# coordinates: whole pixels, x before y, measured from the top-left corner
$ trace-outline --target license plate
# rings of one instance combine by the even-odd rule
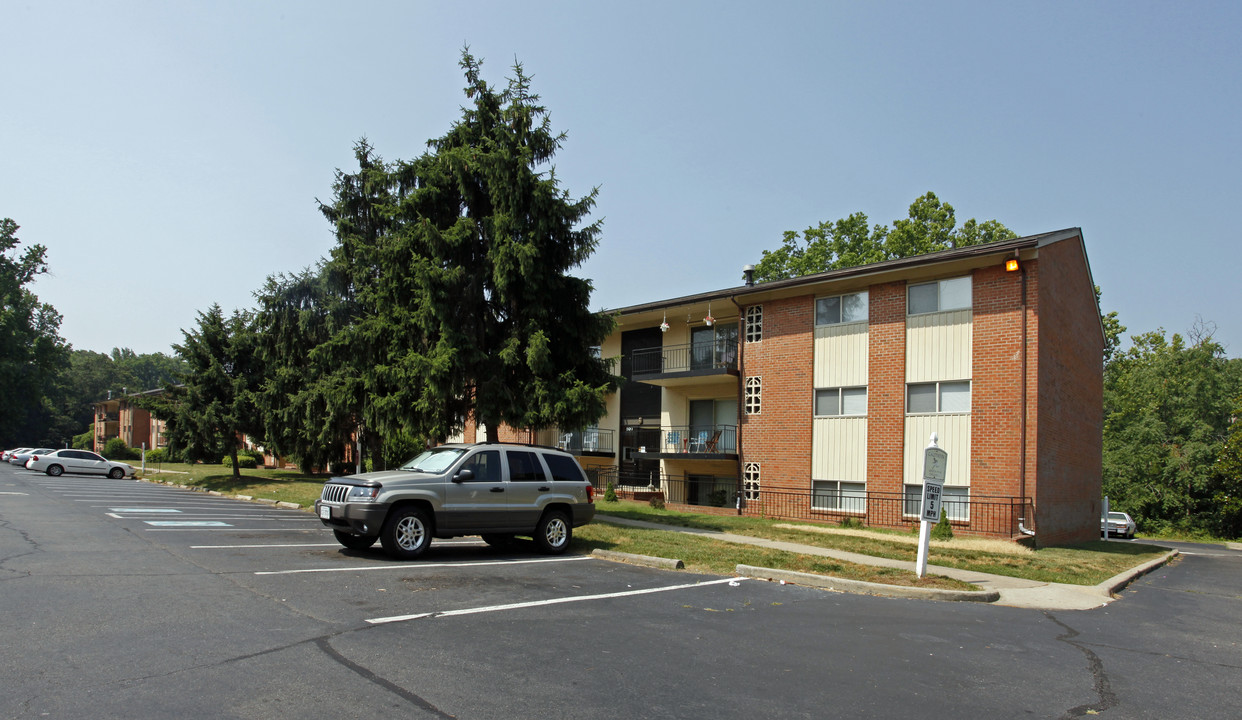
[[[319,512],[320,517],[325,520],[331,519],[331,507],[327,506],[321,506]]]

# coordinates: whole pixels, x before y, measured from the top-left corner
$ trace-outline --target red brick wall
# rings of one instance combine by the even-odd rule
[[[810,490],[813,394],[813,353],[814,299],[810,295],[790,299],[770,301],[763,304],[763,338],[761,342],[746,343],[744,349],[743,388],[746,377],[759,376],[763,379],[761,414],[745,415],[744,402],[742,422],[744,462],[760,462],[762,488],[776,490],[785,489]]]
[[[1098,311],[1080,237],[1051,244],[1040,249],[1038,303],[1039,322],[1038,401],[1039,426],[1036,488],[1032,493],[1036,507],[1035,529],[1040,546],[1090,541],[1099,538],[1102,464],[1102,383],[1103,340]]]
[[[1022,421],[1023,408],[1022,377],[1023,328],[1022,317],[1022,272],[1007,272],[999,265],[993,268],[978,270],[973,274],[973,350],[971,428],[971,497],[994,496],[1018,497],[1021,493]],[[1026,394],[1027,438],[1026,473],[1028,498],[1033,487],[1036,427],[1036,330],[1032,306],[1038,282],[1037,263],[1026,263],[1028,316],[1027,321],[1027,390]]]
[[[906,336],[906,283],[890,283],[870,286],[869,293],[868,419],[867,464],[867,487],[869,491],[902,492],[905,413]]]

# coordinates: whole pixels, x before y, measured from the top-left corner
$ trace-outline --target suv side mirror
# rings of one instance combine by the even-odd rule
[[[473,480],[474,478],[474,472],[470,469],[464,469],[454,475],[451,482],[458,483]]]

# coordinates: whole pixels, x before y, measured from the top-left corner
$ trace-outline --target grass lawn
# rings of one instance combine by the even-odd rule
[[[233,477],[232,468],[217,464],[196,464],[164,463],[158,466],[149,464],[145,474],[139,473],[144,479],[200,487],[206,490],[214,490],[229,495],[246,495],[299,504],[305,508],[313,508],[314,502],[320,495],[328,476],[307,474],[296,471],[272,469],[242,469],[240,480]]]
[[[1089,585],[1097,584],[1125,570],[1161,556],[1167,551],[1161,548],[1133,543],[1095,541],[1079,546],[1031,549],[1013,542],[962,537],[946,541],[933,541],[929,550],[929,564],[966,569],[1039,581]],[[762,518],[708,515],[656,509],[640,502],[620,501],[614,503],[596,502],[597,513],[652,522],[793,542],[880,557],[914,561],[917,551],[917,535],[906,532],[871,529],[851,529]]]

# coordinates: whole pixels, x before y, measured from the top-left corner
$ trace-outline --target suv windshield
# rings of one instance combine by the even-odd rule
[[[420,454],[398,469],[404,471],[434,473],[440,473],[444,471],[466,452],[466,448],[452,447],[443,447],[429,450]]]

